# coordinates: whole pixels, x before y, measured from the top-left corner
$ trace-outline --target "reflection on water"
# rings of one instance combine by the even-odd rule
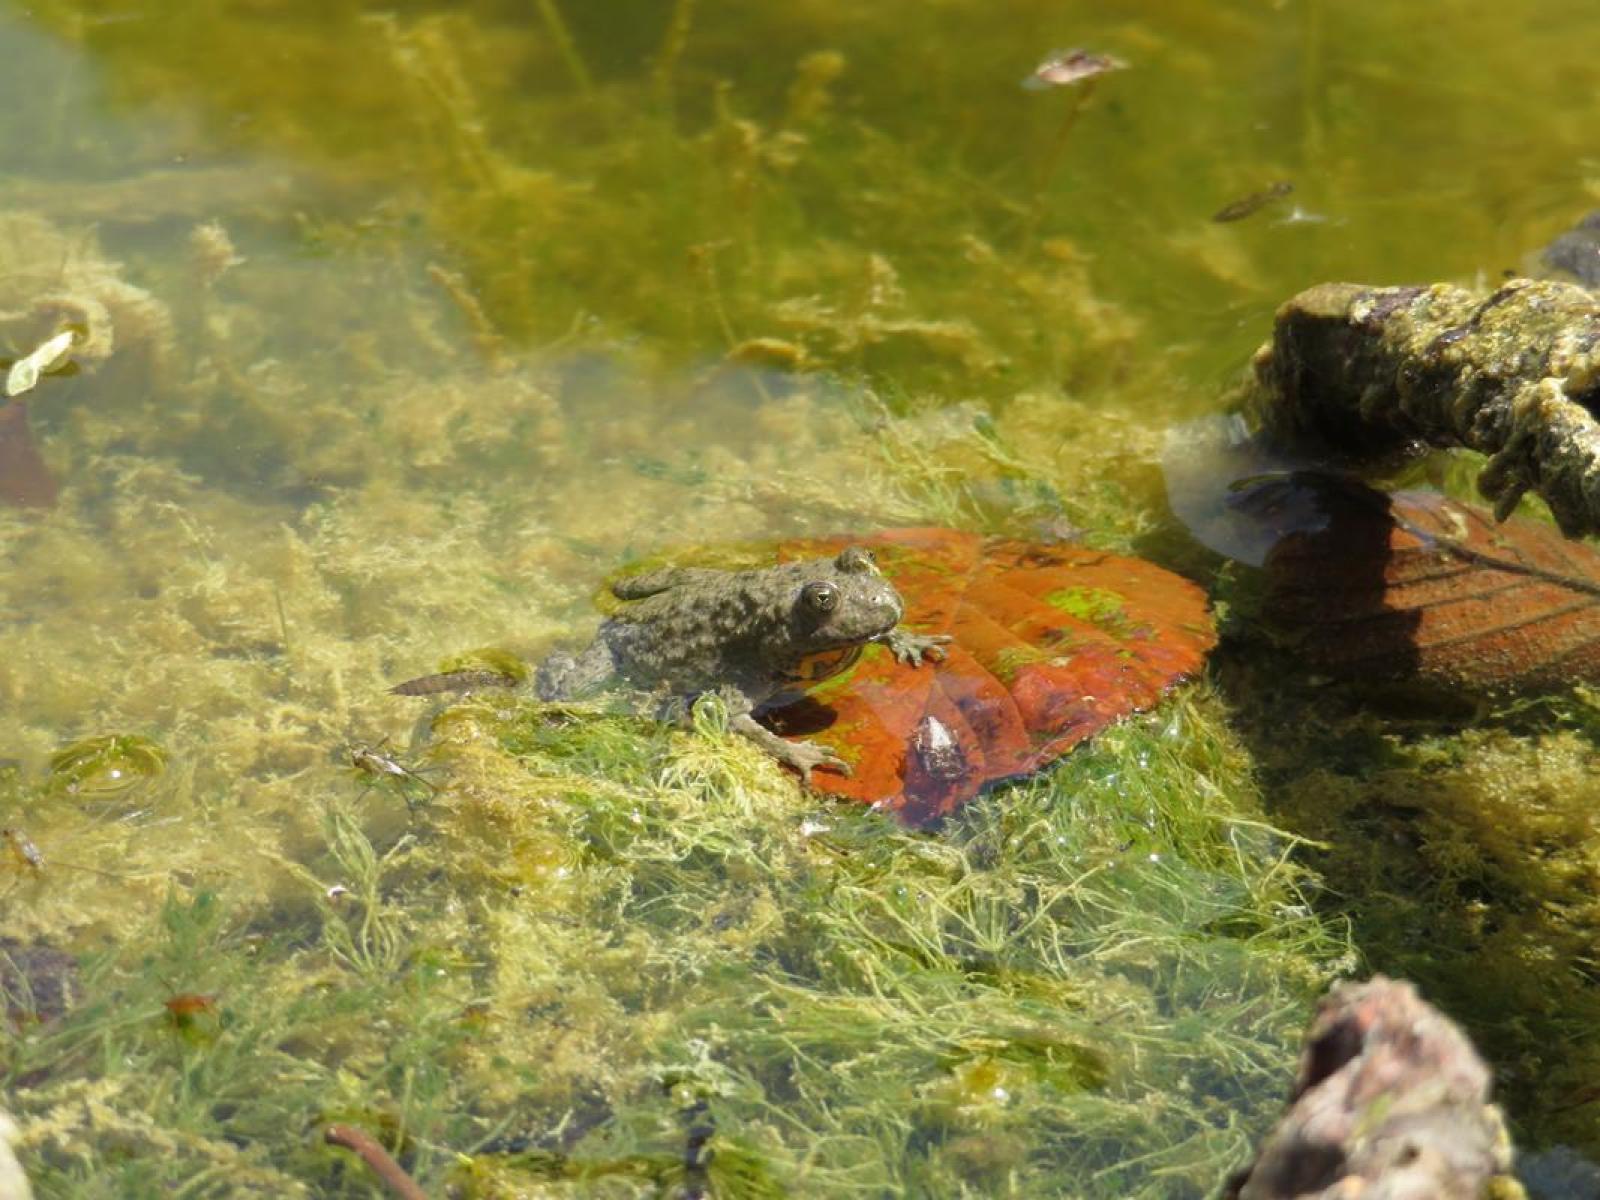
[[[1262,915],[1287,883],[1269,854],[1217,854],[1146,815],[1099,846],[1088,799],[1073,825],[1041,790],[1038,820],[1061,832],[1013,883],[994,864],[1020,848],[931,846],[843,815],[851,842],[782,841],[799,800],[782,778],[748,779],[662,732],[605,726],[566,748],[567,727],[509,734],[475,710],[457,721],[456,827],[359,794],[340,747],[410,744],[412,714],[385,687],[485,646],[529,657],[588,630],[591,591],[614,564],[684,545],[926,522],[1020,531],[1051,521],[1122,549],[1162,521],[1153,471],[1162,427],[1213,406],[1284,297],[1325,276],[1387,280],[1491,274],[1593,205],[1592,6],[1557,0],[1502,13],[1455,0],[1425,6],[1130,6],[918,6],[476,5],[380,14],[349,3],[176,13],[81,1],[10,8],[0,20],[0,356],[11,361],[70,328],[72,372],[42,372],[26,409],[0,408],[0,500],[0,585],[0,756],[20,762],[0,783],[0,823],[91,869],[0,878],[7,938],[109,956],[82,983],[103,1007],[0,1067],[41,1089],[12,1103],[29,1119],[92,1094],[116,1117],[31,1151],[59,1184],[159,1106],[77,1055],[88,1044],[159,1082],[177,1061],[210,1115],[163,1107],[157,1126],[194,1133],[194,1171],[217,1171],[237,1141],[263,1147],[225,1170],[272,1195],[330,1176],[278,1129],[229,1127],[227,1085],[281,1091],[292,1122],[350,1118],[393,1129],[422,1177],[498,1129],[615,1162],[683,1163],[676,1113],[711,1103],[732,1195],[850,1185],[844,1140],[877,1165],[859,1186],[947,1192],[1072,1159],[1097,1195],[1199,1195],[1239,1140],[1226,1110],[1274,1075],[1334,938]],[[1230,995],[1209,1020],[1239,1043],[1166,1042],[1153,1072],[1131,1039],[1112,1069],[1074,1074],[1099,1023],[1154,1019],[1183,996]],[[72,745],[115,746],[165,764],[114,814],[50,785],[50,758]],[[1084,937],[1117,966],[1082,989],[1056,928],[1078,872],[1124,874],[1149,918],[1084,904]],[[1054,47],[1078,44],[1128,63],[1083,97],[1016,85]],[[1164,805],[1209,787],[1219,808],[1255,809],[1248,773],[1176,758],[1148,785]],[[1282,177],[1315,220],[1212,222],[1220,205]],[[480,836],[514,807],[511,867],[456,853],[457,891],[431,855],[442,838]],[[208,1046],[140,1021],[176,994],[222,997]],[[669,783],[730,823],[688,850],[661,807]],[[522,755],[601,764],[524,797],[528,770],[490,749],[519,735]],[[342,1076],[233,1075],[218,1053],[348,1064]],[[717,1009],[728,1043],[696,1055],[670,1038],[744,986],[756,999]],[[697,943],[682,933],[700,899],[662,865],[676,852],[719,907]],[[1081,792],[1123,820],[1117,772],[1084,756]],[[888,986],[880,954],[923,981],[869,1020],[864,999]],[[885,1046],[884,1094],[867,1097],[850,1036]],[[1136,875],[1120,846],[1160,835],[1167,874]],[[1023,965],[975,982],[958,965],[1010,947]],[[594,939],[541,961],[511,935]],[[1281,939],[1257,962],[1213,922]],[[840,1016],[788,992],[834,979]],[[544,1063],[495,1064],[534,1028]],[[362,1040],[407,1011],[416,1043]],[[849,930],[809,929],[848,890]],[[661,961],[660,995],[615,996]],[[1170,1125],[1130,1116],[1153,1095],[1174,1106]],[[630,933],[641,912],[672,912],[673,929]],[[1140,956],[1181,927],[1197,948]],[[673,1054],[689,1096],[658,1094]],[[766,837],[772,861],[740,860],[742,842]],[[163,1186],[129,1166],[120,1195]],[[807,1183],[811,1144],[832,1173]],[[971,868],[971,895],[939,890]]]

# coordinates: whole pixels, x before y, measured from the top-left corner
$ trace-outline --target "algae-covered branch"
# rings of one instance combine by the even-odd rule
[[[1365,456],[1393,455],[1419,443],[1442,447],[1466,447],[1491,456],[1478,485],[1503,520],[1528,490],[1545,499],[1563,532],[1572,538],[1600,532],[1600,430],[1594,411],[1600,404],[1600,298],[1583,287],[1563,282],[1512,279],[1487,296],[1451,284],[1384,288],[1332,282],[1307,289],[1279,308],[1272,340],[1255,357],[1260,419],[1271,436],[1317,441],[1341,452]]]

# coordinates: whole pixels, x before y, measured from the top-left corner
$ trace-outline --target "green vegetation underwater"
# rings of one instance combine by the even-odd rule
[[[1167,1200],[1212,1196],[1281,1110],[1314,1001],[1337,978],[1400,974],[1468,1029],[1493,1067],[1519,1150],[1600,1159],[1600,694],[1584,689],[1417,706],[1329,682],[1252,639],[1226,599],[1230,572],[1168,514],[1158,461],[1168,428],[1222,409],[1282,300],[1317,281],[1495,281],[1600,202],[1600,9],[1590,0],[1221,0],[716,3],[712,0],[213,4],[40,0],[0,11],[0,354],[18,359],[64,323],[79,335],[71,368],[45,372],[24,399],[55,502],[0,506],[0,823],[19,837],[0,865],[0,1104],[19,1124],[18,1153],[38,1197],[380,1197],[385,1185],[321,1130],[339,1122],[373,1133],[431,1197],[1035,1196]],[[608,571],[692,548],[912,525],[1077,539],[1156,562],[1215,588],[1225,641],[1203,675],[1034,776],[990,790],[933,831],[810,792],[702,705],[692,729],[500,691],[433,705],[386,690],[407,677],[583,642]],[[1078,85],[1020,86],[1050,53],[1079,45],[1126,66]],[[1474,465],[1463,457],[1426,468],[1465,497]],[[374,776],[351,765],[366,747],[417,772]]]

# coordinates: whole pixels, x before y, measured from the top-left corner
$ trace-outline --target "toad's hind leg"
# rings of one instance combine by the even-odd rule
[[[803,781],[809,783],[811,770],[825,766],[847,776],[852,772],[849,764],[819,744],[807,741],[789,741],[779,736],[756,721],[753,715],[751,701],[741,693],[725,688],[719,692],[729,710],[729,728],[756,743],[762,750],[799,773]]]

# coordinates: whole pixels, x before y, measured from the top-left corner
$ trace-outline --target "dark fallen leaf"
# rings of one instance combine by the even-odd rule
[[[1306,665],[1335,674],[1367,678],[1414,679],[1448,688],[1549,690],[1577,682],[1600,683],[1600,553],[1543,523],[1516,518],[1497,525],[1487,513],[1430,492],[1381,493],[1346,477],[1297,471],[1256,488],[1267,507],[1272,507],[1270,492],[1295,493],[1295,508],[1315,507],[1321,519],[1283,537],[1267,555],[1262,617],[1274,632],[1292,637],[1297,654]]]
[[[28,507],[47,507],[54,504],[59,490],[55,479],[39,455],[28,425],[26,403],[20,399],[0,404],[0,503]]]
[[[848,544],[868,545],[905,600],[908,629],[952,636],[945,660],[913,667],[900,664],[883,648],[874,648],[851,669],[814,689],[805,701],[768,715],[778,732],[814,738],[852,764],[852,776],[814,771],[814,786],[894,811],[907,823],[924,824],[944,816],[994,781],[1036,770],[1122,716],[1154,706],[1172,684],[1199,669],[1216,638],[1204,594],[1196,585],[1147,562],[1072,545],[1045,545],[940,529],[908,529],[878,535],[788,543],[782,548],[785,559],[832,554]]]

